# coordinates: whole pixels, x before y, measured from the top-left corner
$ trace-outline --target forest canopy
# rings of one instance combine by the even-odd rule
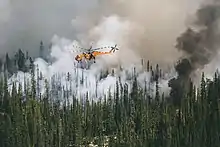
[[[144,89],[139,86],[137,82],[137,77],[132,77],[132,89],[130,93],[128,91],[128,86],[117,81],[114,96],[104,96],[100,99],[96,101],[90,100],[88,96],[80,98],[66,94],[62,101],[55,99],[50,93],[48,81],[45,81],[46,92],[38,97],[36,91],[36,86],[37,82],[34,77],[36,76],[33,71],[33,59],[19,49],[13,58],[6,54],[5,62],[1,61],[2,69],[6,73],[11,74],[17,71],[30,71],[32,74],[32,81],[23,88],[20,84],[18,88],[14,82],[11,90],[9,90],[8,83],[8,76],[5,74],[0,81],[0,146],[2,147],[49,146],[111,146],[194,146],[219,146],[220,128],[219,126],[220,118],[219,108],[220,77],[216,71],[212,80],[206,80],[203,72],[200,87],[196,88],[192,82],[189,82],[189,91],[182,91],[181,99],[174,93],[177,91],[171,91],[171,95],[167,97],[162,93],[159,92],[158,79],[162,76],[158,64],[155,69],[147,63],[147,71],[152,73],[152,80],[156,82],[156,93],[154,97],[148,95],[148,89]]]

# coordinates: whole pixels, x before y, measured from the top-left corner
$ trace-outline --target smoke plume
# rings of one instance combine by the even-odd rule
[[[55,0],[31,0],[27,1],[25,0],[15,1],[3,0],[0,4],[1,13],[0,16],[0,53],[11,52],[21,48],[29,51],[33,55],[38,54],[39,44],[42,39],[47,47],[54,34],[74,40],[80,41],[84,45],[88,45],[92,41],[98,40],[93,36],[87,37],[89,31],[102,21],[104,17],[115,15],[119,16],[122,19],[130,21],[130,28],[127,32],[127,36],[124,38],[125,42],[123,46],[131,48],[138,54],[145,59],[149,59],[155,63],[165,64],[174,62],[180,54],[174,48],[175,40],[179,33],[185,29],[185,21],[188,16],[196,10],[200,0],[190,1],[192,0],[173,0],[163,1],[157,0],[153,1],[147,0],[141,0],[119,1],[113,0],[109,1],[105,0],[101,1],[93,0],[88,1],[84,0],[77,1],[67,0],[63,1]]]
[[[107,16],[116,15],[120,17],[120,19],[126,20],[130,22],[129,27],[127,34],[124,38],[124,42],[119,44],[122,45],[126,48],[131,48],[140,56],[146,60],[150,60],[154,63],[158,63],[161,65],[166,65],[174,62],[180,55],[174,46],[176,39],[183,30],[185,30],[185,24],[188,17],[190,15],[197,9],[198,1],[185,1],[181,0],[177,1],[175,0],[161,1],[157,0],[153,1],[140,0],[120,1],[113,0],[111,1],[102,1],[97,7],[98,12],[94,11],[92,16],[84,17],[77,17],[80,19],[75,18],[73,22],[78,22],[79,30],[84,30],[82,26],[85,25],[85,28],[92,28],[100,21],[103,16]],[[87,34],[83,31],[82,31],[80,40],[86,38]],[[91,36],[84,42],[95,40],[95,36]]]
[[[79,98],[84,98],[88,93],[89,99],[97,100],[106,96],[110,94],[113,95],[116,89],[116,81],[120,82],[123,87],[126,83],[129,91],[131,90],[133,78],[136,74],[137,77],[138,85],[143,88],[151,89],[148,94],[154,97],[155,93],[155,81],[151,82],[151,73],[143,69],[140,62],[140,57],[136,56],[133,50],[128,48],[125,50],[122,48],[118,51],[113,54],[102,56],[96,58],[96,63],[91,65],[90,69],[86,70],[79,68],[77,63],[74,58],[77,54],[77,48],[73,48],[73,46],[80,46],[79,41],[67,39],[56,35],[51,39],[52,45],[50,56],[55,60],[50,64],[41,59],[42,58],[37,58],[34,63],[36,67],[35,73],[37,82],[36,87],[38,96],[41,94],[45,94],[45,80],[49,81],[49,87],[51,96],[55,99],[64,99],[67,95],[71,97],[73,95]],[[122,41],[124,36],[126,33],[128,28],[124,26],[129,26],[127,21],[121,21],[118,17],[114,16],[110,16],[105,18],[102,22],[95,27],[89,31],[88,36],[90,34],[98,36],[99,40],[97,42],[94,46],[105,45],[109,46],[114,45],[116,40],[118,41]],[[12,76],[9,80],[9,88],[12,88],[12,83],[14,82],[18,84],[21,84],[24,89],[25,82],[30,82],[31,78],[30,73],[18,72]],[[159,83],[161,95],[163,91],[167,95],[169,91],[167,84],[168,80],[166,79],[160,79]],[[127,59],[121,58],[121,54],[129,55],[133,60],[126,58]],[[103,77],[103,74],[109,69],[110,69],[108,73]],[[134,73],[134,67],[136,68]],[[119,63],[121,66],[119,67]],[[114,72],[112,73],[112,69]]]
[[[191,28],[188,28],[181,36],[177,38],[177,43],[176,48],[184,53],[184,56],[176,66],[176,70],[178,73],[178,78],[171,81],[170,81],[173,91],[171,92],[177,91],[173,89],[179,86],[179,90],[182,91],[183,87],[187,87],[189,80],[194,72],[198,69],[203,69],[205,65],[209,64],[215,57],[217,55],[218,55],[220,44],[219,40],[220,34],[219,26],[220,10],[220,4],[218,1],[212,2],[214,3],[203,5],[196,13],[196,20],[194,24],[195,29]],[[177,92],[175,93],[179,93],[181,92]]]
[[[170,0],[164,1],[156,0],[152,1],[148,0],[141,0],[119,1],[113,0],[109,1],[105,0],[101,1],[93,0],[86,2],[85,0],[75,1],[65,0],[67,1],[50,0],[46,1],[40,0],[36,1],[32,0],[28,1],[22,0],[18,2],[14,1],[7,4],[9,9],[7,19],[4,19],[6,23],[1,23],[1,34],[0,38],[4,38],[0,45],[3,49],[1,52],[13,50],[19,47],[37,54],[40,40],[46,41],[50,42],[51,38],[56,34],[69,39],[64,39],[61,37],[53,37],[52,42],[51,56],[56,60],[50,65],[39,59],[35,59],[35,64],[39,66],[40,70],[43,74],[43,78],[47,79],[54,85],[58,85],[65,87],[72,86],[80,96],[90,90],[90,95],[96,94],[95,86],[100,85],[98,89],[100,96],[103,91],[114,85],[117,78],[109,74],[107,78],[100,80],[97,79],[103,69],[110,68],[115,68],[122,63],[124,70],[117,70],[117,74],[122,76],[122,83],[129,83],[129,78],[133,73],[132,64],[137,63],[142,58],[161,65],[166,65],[177,60],[181,53],[175,49],[174,45],[179,34],[186,29],[187,20],[188,16],[194,13],[197,9],[198,5],[201,0]],[[91,42],[95,42],[94,47],[106,46],[118,44],[120,49],[116,54],[97,59],[97,63],[92,66],[90,71],[84,71],[73,65],[75,53],[71,54],[65,50],[71,50],[74,43],[84,47],[89,46]],[[187,58],[181,61],[177,68],[178,74],[187,77],[197,66],[197,55],[194,57],[188,54],[195,54],[183,49],[180,44],[179,49],[185,52]],[[137,71],[139,73],[138,78],[140,82],[139,84],[143,86],[150,81],[150,75],[139,68]],[[65,77],[62,73],[70,72],[72,76],[72,80],[76,85],[66,82]],[[11,78],[12,82],[16,79],[27,77],[23,75],[25,73],[18,73]],[[160,81],[160,85],[167,90],[167,79]],[[189,36],[201,36],[193,31],[189,31]],[[199,37],[195,37],[195,42],[200,41],[205,39]],[[85,79],[85,83],[81,84],[79,79]],[[183,71],[182,65],[188,71]],[[183,40],[184,36],[177,40]],[[54,91],[60,91],[56,87]],[[199,63],[204,61],[199,59]],[[56,77],[57,72],[60,76]],[[209,48],[210,44],[205,46]],[[190,63],[195,61],[195,64]],[[209,34],[201,33],[207,35]]]

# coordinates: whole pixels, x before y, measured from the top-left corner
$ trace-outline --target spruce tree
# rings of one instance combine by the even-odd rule
[[[18,70],[21,71],[26,72],[25,61],[25,55],[20,48],[18,51],[18,62],[17,60],[18,64]]]
[[[45,55],[45,51],[43,41],[40,42],[39,56],[41,58],[45,60],[46,60],[45,57],[44,53]]]

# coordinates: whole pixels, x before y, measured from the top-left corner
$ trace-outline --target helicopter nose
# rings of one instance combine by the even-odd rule
[[[76,61],[77,59],[77,62],[79,58],[78,54],[75,58]]]

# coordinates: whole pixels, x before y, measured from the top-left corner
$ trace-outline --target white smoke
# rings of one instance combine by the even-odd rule
[[[103,19],[100,24],[88,32],[87,37],[84,41],[89,41],[89,38],[95,38],[95,43],[93,47],[108,46],[113,46],[118,43],[119,51],[117,51],[113,54],[100,56],[96,59],[96,63],[92,64],[90,69],[86,70],[77,67],[77,63],[74,59],[77,54],[79,53],[76,48],[73,48],[73,45],[79,46],[81,43],[76,41],[72,41],[55,35],[52,39],[53,47],[52,45],[50,56],[56,60],[52,64],[46,63],[43,59],[37,58],[34,63],[38,67],[39,71],[35,71],[35,75],[40,75],[40,82],[38,88],[38,93],[44,94],[45,90],[44,86],[45,86],[44,80],[47,79],[50,84],[50,89],[52,94],[57,96],[57,98],[63,98],[64,94],[74,95],[78,98],[84,97],[88,93],[89,98],[97,100],[99,98],[103,98],[104,95],[113,94],[116,89],[116,81],[118,81],[120,76],[120,81],[122,85],[127,84],[130,91],[132,84],[132,75],[134,75],[134,66],[137,74],[138,72],[138,78],[137,78],[139,85],[143,88],[151,86],[151,95],[155,95],[155,83],[150,84],[150,80],[151,74],[145,71],[144,70],[141,65],[141,60],[133,51],[129,46],[126,46],[126,36],[132,28],[132,22],[122,20],[116,16],[110,16]],[[9,85],[13,82],[21,83],[24,88],[24,81],[27,81],[31,79],[31,74],[19,72],[9,79]],[[161,92],[165,92],[165,94],[168,94],[169,90],[167,83],[169,79],[160,81]],[[106,70],[110,70],[114,69],[115,75],[110,74],[103,79],[99,79],[101,73]],[[67,73],[70,72],[70,77],[68,82]],[[107,52],[111,49],[106,49]],[[122,70],[119,68],[123,68]]]

